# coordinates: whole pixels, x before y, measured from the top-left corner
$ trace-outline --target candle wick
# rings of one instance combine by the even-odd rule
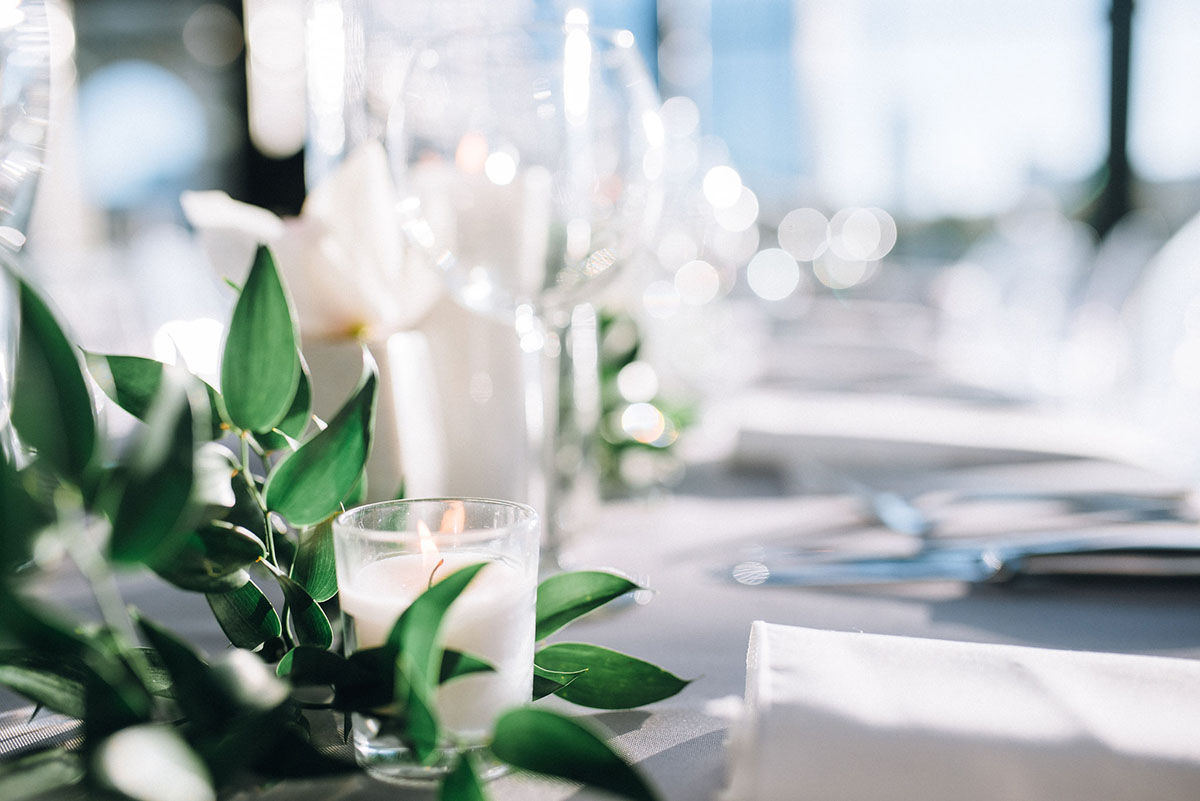
[[[443,566],[445,562],[445,558],[441,558],[438,562],[434,567],[430,574],[427,589],[431,588],[434,581],[434,577],[439,568]]]

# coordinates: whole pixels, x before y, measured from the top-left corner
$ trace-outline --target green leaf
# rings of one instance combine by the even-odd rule
[[[49,709],[72,717],[81,718],[84,714],[86,676],[68,660],[44,655],[28,649],[0,650],[0,684]]]
[[[282,573],[272,570],[288,604],[290,619],[299,643],[303,645],[313,645],[327,649],[332,643],[332,630],[329,620],[319,605],[300,584]]]
[[[586,672],[586,669],[571,671],[552,671],[535,664],[532,697],[534,701],[546,696],[557,693],[570,684],[581,675]]]
[[[443,684],[453,679],[476,673],[496,671],[494,666],[474,656],[454,650],[447,649],[443,651],[441,664],[439,672],[439,684]]]
[[[282,731],[270,750],[254,764],[255,773],[269,779],[301,779],[340,776],[356,772],[360,769],[352,762],[332,758],[312,745],[293,729],[287,728]]]
[[[250,580],[247,568],[265,555],[263,544],[252,532],[224,521],[215,521],[193,532],[188,533],[169,559],[155,562],[151,566],[162,578],[183,589],[200,592],[213,593],[228,592],[240,588]]]
[[[579,571],[552,575],[538,586],[536,607],[537,611],[536,639],[541,640],[554,633],[573,620],[631,591],[642,589],[639,585],[621,576],[601,571]]]
[[[96,777],[100,784],[133,799],[163,798],[163,787],[172,787],[175,792],[172,797],[216,801],[211,774],[201,758],[174,728],[165,724],[146,724],[128,728],[113,734],[100,745],[93,757],[92,766]]]
[[[0,629],[18,643],[47,656],[81,659],[91,650],[91,644],[65,621],[29,602],[21,596],[6,582],[0,581]]]
[[[412,673],[412,663],[402,657],[395,665],[393,698],[404,699],[402,726],[399,718],[385,719],[383,725],[386,730],[399,736],[424,764],[431,764],[438,756],[438,747],[441,743],[441,731],[434,707],[434,695],[432,690],[424,689],[421,682],[414,681]]]
[[[261,484],[260,477],[240,473],[232,477],[231,485],[234,495],[235,503],[223,516],[226,521],[252,532],[265,543],[267,538],[264,515],[255,492],[260,492]],[[256,489],[252,491],[247,481],[248,476],[254,483]]]
[[[533,678],[531,700],[536,701],[556,693],[566,685],[536,674]]]
[[[316,646],[300,645],[290,650],[282,657],[277,666],[276,672],[278,676],[289,679],[294,685],[330,685],[348,673],[362,672],[341,655]]]
[[[96,431],[91,398],[77,354],[47,306],[27,283],[19,283],[20,321],[19,347],[13,389],[11,420],[22,441],[37,452],[64,477],[81,486],[96,447]]]
[[[196,748],[212,772],[223,779],[233,776],[249,766],[264,760],[284,734],[291,716],[287,705],[281,705],[263,712],[253,712],[234,717],[227,721],[220,731],[193,738]]]
[[[599,737],[579,722],[544,709],[520,708],[504,713],[497,722],[491,746],[492,753],[498,758],[518,768],[578,782],[637,801],[656,801],[657,796],[636,770],[617,754]]]
[[[576,704],[601,709],[626,709],[658,701],[676,694],[690,683],[653,664],[619,652],[584,643],[556,643],[542,649],[535,654],[535,663],[544,670],[569,672],[581,670],[587,671],[556,693],[562,698]]]
[[[0,520],[4,521],[0,529],[0,574],[7,573],[31,558],[31,552],[35,535],[51,521],[50,516],[31,496],[22,485],[22,477],[8,460],[0,455]]]
[[[404,707],[408,718],[407,733],[414,750],[423,761],[433,756],[439,743],[439,728],[433,711],[432,698],[441,672],[442,650],[439,646],[440,629],[446,612],[479,571],[488,565],[484,562],[463,567],[432,586],[416,598],[400,617],[389,634],[385,649],[397,655],[396,697],[405,699]]]
[[[164,371],[171,369],[181,369],[149,358],[134,356],[86,353],[86,359],[90,372],[107,395],[122,408],[139,419],[146,420],[154,398],[159,391]],[[190,384],[189,391],[203,389],[209,405],[209,439],[218,439],[223,433],[219,396],[214,388],[194,375],[188,374]]]
[[[438,797],[439,801],[487,801],[480,782],[470,758],[464,755],[455,767],[443,780]]]
[[[365,504],[368,490],[368,479],[365,467],[357,482],[343,501],[343,505],[346,509],[350,509]]]
[[[370,448],[374,425],[377,373],[374,363],[368,356],[365,360],[363,376],[356,391],[324,430],[305,443],[296,451],[287,455],[271,470],[264,489],[267,507],[280,514],[295,526],[309,526],[326,519],[339,510],[341,503],[349,494],[363,471]]]
[[[293,404],[301,374],[300,361],[297,354],[298,338],[294,316],[270,251],[264,245],[259,250],[234,310],[223,353],[221,372],[221,389],[226,410],[232,423],[242,429],[255,432],[267,432],[282,422]]]
[[[193,412],[186,390],[173,376],[163,382],[159,393],[147,416],[147,424],[134,448],[121,498],[113,522],[110,553],[114,561],[128,563],[152,562],[168,558],[176,549],[184,535],[193,487],[195,430]]]
[[[253,649],[269,639],[280,636],[282,630],[279,617],[269,601],[252,580],[237,589],[225,593],[206,593],[206,598],[213,613],[223,631],[235,647]]]
[[[186,718],[199,732],[218,732],[231,711],[225,707],[210,668],[193,649],[168,630],[140,616],[137,622],[146,640],[157,652],[166,671],[170,675],[175,692],[175,701]]]
[[[396,697],[396,660],[394,651],[386,648],[370,648],[356,651],[347,658],[345,670],[331,680],[334,687],[333,707],[338,710],[368,712],[392,704]]]
[[[311,379],[301,357],[301,373],[293,401],[283,419],[270,431],[255,434],[255,438],[264,450],[279,450],[290,448],[289,440],[299,440],[307,429],[312,410],[312,400]]]
[[[437,645],[442,622],[449,608],[471,581],[488,563],[482,562],[464,567],[450,574],[444,579],[435,583],[415,599],[399,618],[389,634],[387,643],[389,648],[394,648],[403,660],[411,665],[410,676],[421,683],[423,688],[432,691],[441,672],[442,652]]]
[[[58,749],[29,755],[11,762],[0,764],[0,797],[8,801],[24,801],[38,797],[48,798],[51,791],[57,791],[81,781],[84,775],[84,767],[79,755]]]
[[[304,588],[313,599],[319,602],[327,601],[338,592],[333,542],[332,518],[328,518],[314,526],[303,529],[299,532],[297,550],[291,569],[291,577]]]
[[[72,630],[67,623],[32,605],[18,595],[4,582],[0,583],[0,631],[5,632],[29,654],[34,654],[47,665],[52,661],[60,665],[55,672],[68,678],[78,675],[83,688],[87,734],[102,734],[145,719],[151,711],[151,698],[142,684],[118,651],[110,636],[105,636],[105,632],[89,635]]]

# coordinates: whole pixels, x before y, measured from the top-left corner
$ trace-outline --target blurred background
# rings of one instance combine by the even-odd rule
[[[1200,4],[1176,0],[1022,0],[985,4],[938,0],[599,0],[588,7],[595,24],[632,29],[660,89],[667,148],[656,166],[669,187],[665,219],[638,267],[615,290],[601,320],[607,369],[606,470],[616,483],[637,488],[678,480],[678,458],[658,459],[686,428],[697,432],[695,449],[719,451],[723,431],[717,401],[753,384],[838,392],[886,387],[889,393],[1046,402],[1180,430],[1194,407],[1178,389],[1200,392],[1200,280],[1190,246],[1177,245],[1200,201]],[[313,43],[339,13],[333,0],[48,0],[53,28],[55,88],[50,154],[28,240],[32,268],[90,349],[184,356],[203,373],[208,343],[231,302],[184,221],[178,197],[183,190],[216,189],[283,215],[297,214],[305,194],[305,171],[342,146],[317,101],[329,51]],[[430,3],[407,0],[417,29],[473,14],[556,17],[578,2]]]

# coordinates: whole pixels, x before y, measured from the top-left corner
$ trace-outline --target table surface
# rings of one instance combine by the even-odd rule
[[[804,546],[856,547],[896,537],[870,527],[860,496],[805,492],[804,463],[786,452],[777,462],[739,462],[736,455],[717,463],[693,465],[683,485],[667,495],[605,505],[565,552],[567,567],[610,567],[627,573],[654,591],[579,621],[558,638],[592,642],[649,659],[694,682],[676,697],[644,709],[588,715],[612,734],[614,744],[635,760],[667,799],[699,801],[718,797],[724,781],[728,714],[742,697],[749,626],[755,619],[817,628],[1088,650],[1200,657],[1200,580],[1026,578],[1010,584],[969,586],[946,582],[854,588],[797,588],[741,585],[731,580],[732,565],[774,549]],[[1169,488],[1165,480],[1139,469],[1096,460],[1036,459],[973,465],[956,462],[951,471],[893,463],[887,472],[854,473],[855,479],[909,494],[932,506],[948,532],[982,532],[1060,523],[1056,510],[1026,505],[937,507],[932,491],[962,489],[1093,489],[1154,491]],[[201,596],[174,591],[152,576],[131,576],[124,582],[125,600],[172,626],[212,655],[226,646]],[[358,775],[334,780],[289,783],[234,793],[239,799],[421,799],[430,794],[392,787]],[[493,799],[585,799],[594,795],[571,785],[509,775],[488,786]],[[59,587],[68,602],[85,603],[83,588]],[[19,702],[9,696],[0,698],[0,709]],[[553,698],[549,702],[587,714]]]

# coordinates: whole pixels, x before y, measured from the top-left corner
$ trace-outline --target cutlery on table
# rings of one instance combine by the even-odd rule
[[[1170,532],[1082,534],[1049,533],[1043,539],[1024,536],[1019,540],[955,541],[928,546],[912,554],[899,556],[866,556],[822,553],[742,561],[722,575],[745,585],[829,586],[882,584],[927,581],[958,581],[972,583],[1002,582],[1020,575],[1095,575],[1165,577],[1200,576],[1200,530],[1173,528]]]

